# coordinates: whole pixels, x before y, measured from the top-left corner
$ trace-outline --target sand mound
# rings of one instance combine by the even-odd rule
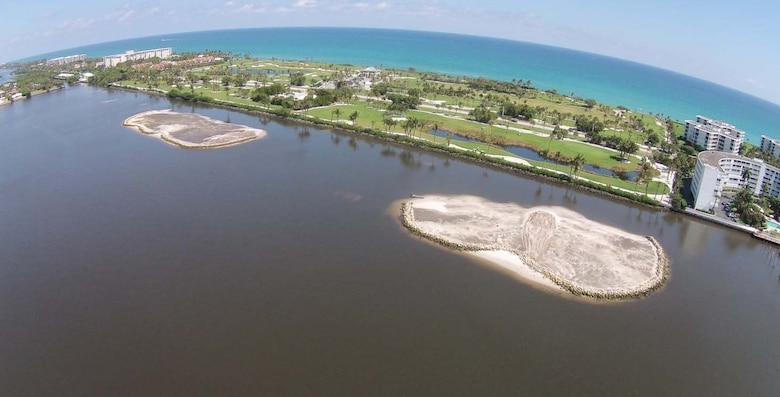
[[[623,299],[643,296],[660,287],[666,279],[668,271],[667,259],[654,239],[629,233],[588,219],[576,212],[560,207],[538,207],[527,209],[514,204],[493,203],[477,197],[467,196],[429,196],[405,202],[402,206],[402,219],[405,226],[417,234],[448,247],[471,252],[484,252],[479,255],[526,278],[529,273],[517,267],[521,266],[531,269],[556,285],[575,294],[606,299]],[[509,253],[517,260],[507,260],[506,255],[496,255],[497,250]],[[521,265],[507,265],[514,261]]]
[[[551,213],[543,211],[537,211],[529,214],[520,229],[520,241],[516,249],[521,252],[525,252],[528,256],[538,261],[543,259],[549,248],[554,234],[557,229],[556,217]]]
[[[165,141],[184,148],[214,148],[234,145],[261,138],[267,135],[265,130],[224,122],[193,113],[179,113],[168,110],[154,110],[140,113],[130,117],[123,122],[125,126],[132,127],[145,134],[156,136]]]

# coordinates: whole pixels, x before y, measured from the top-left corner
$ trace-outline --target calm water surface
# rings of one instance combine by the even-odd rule
[[[255,115],[188,105],[135,93],[75,87],[0,108],[0,395],[318,395],[780,395],[780,288],[777,250],[738,233],[669,213],[660,213],[421,152]],[[408,236],[387,207],[410,194],[469,194],[525,205],[561,205],[610,225],[658,238],[672,260],[672,276],[665,288],[645,299],[617,304],[591,304],[536,289],[489,267]],[[120,126],[124,119],[142,110],[172,108],[267,129],[268,138],[232,148],[209,151],[184,151]]]

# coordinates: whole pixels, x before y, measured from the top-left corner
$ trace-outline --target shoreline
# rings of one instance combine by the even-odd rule
[[[527,255],[500,244],[489,244],[465,243],[457,241],[428,232],[418,225],[415,219],[413,200],[405,200],[400,203],[400,220],[403,227],[416,236],[442,247],[467,253],[487,261],[522,278],[526,281],[555,290],[568,292],[575,296],[591,298],[597,300],[618,301],[642,298],[661,288],[669,277],[669,261],[659,243],[651,236],[644,236],[652,245],[656,260],[652,277],[634,286],[615,288],[606,288],[586,286],[568,279],[538,264],[536,260]]]
[[[354,134],[394,143],[440,154],[477,165],[489,167],[494,170],[514,174],[518,174],[562,187],[569,188],[601,196],[609,199],[627,202],[639,206],[653,209],[660,212],[670,211],[685,216],[706,221],[711,224],[722,227],[730,227],[708,219],[695,216],[686,211],[676,210],[665,204],[654,200],[653,204],[645,202],[602,188],[598,188],[577,179],[571,180],[564,174],[567,179],[562,179],[559,174],[554,175],[538,172],[545,169],[532,166],[528,167],[516,162],[507,161],[502,158],[492,158],[488,156],[479,157],[468,151],[446,149],[440,145],[428,145],[426,141],[414,140],[403,134],[388,134],[383,131],[367,128],[358,128],[343,124],[330,123],[329,120],[298,117],[295,113],[281,114],[272,110],[258,107],[249,108],[222,102],[202,102],[206,105],[214,107],[281,118],[319,127],[335,128],[345,133]],[[107,89],[118,89],[155,95],[168,96],[165,92],[121,85],[112,85]],[[759,240],[768,244],[780,245],[780,243],[758,238]],[[756,239],[754,233],[732,228],[749,234]],[[178,98],[186,102],[195,103],[199,102]]]
[[[558,177],[537,172],[527,169],[518,167],[518,163],[502,162],[477,157],[469,152],[457,152],[438,146],[434,147],[410,140],[404,135],[395,136],[387,134],[380,130],[349,128],[345,124],[337,125],[329,123],[325,120],[316,120],[297,117],[293,114],[281,114],[272,110],[258,107],[248,108],[220,102],[203,102],[203,104],[213,107],[245,112],[252,114],[261,114],[299,122],[320,127],[335,128],[345,133],[353,133],[367,137],[412,147],[449,156],[459,160],[482,166],[486,166],[498,171],[522,175],[566,188],[570,188],[598,195],[610,199],[628,202],[634,205],[650,208],[660,212],[670,211],[693,218],[703,220],[715,226],[728,227],[704,218],[696,217],[684,211],[675,210],[659,202],[653,204],[641,201],[603,189],[598,188]],[[112,85],[108,87],[99,87],[107,90],[116,89],[153,95],[167,96],[167,93],[159,90],[150,90],[119,85]],[[775,245],[773,241],[757,239],[765,243]],[[181,100],[191,103],[199,103],[199,101]],[[164,141],[174,146],[181,147],[172,142]],[[753,233],[748,234],[755,238]]]

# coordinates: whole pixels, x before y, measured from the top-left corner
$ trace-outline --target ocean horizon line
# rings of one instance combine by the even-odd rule
[[[673,70],[621,58],[564,47],[510,39],[459,33],[371,27],[289,27],[231,28],[159,34],[95,43],[44,53],[16,61],[25,62],[83,52],[93,58],[136,49],[172,46],[175,52],[196,52],[208,49],[251,54],[251,57],[339,63],[397,68],[413,67],[419,70],[458,76],[481,77],[509,82],[516,78],[531,80],[536,88],[589,98],[614,106],[621,105],[640,112],[659,114],[680,121],[693,119],[699,114],[726,121],[745,131],[747,140],[754,144],[762,134],[780,138],[780,104],[744,91]],[[436,45],[423,47],[423,43]],[[481,62],[491,58],[494,62]]]

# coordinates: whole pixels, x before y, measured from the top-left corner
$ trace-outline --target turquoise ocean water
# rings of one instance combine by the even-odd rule
[[[249,53],[254,57],[302,60],[310,59],[327,62],[402,68],[414,67],[419,70],[432,71],[455,75],[479,76],[508,81],[515,79],[531,80],[536,87],[589,98],[613,105],[623,105],[633,109],[666,115],[678,120],[692,119],[698,114],[727,121],[746,131],[748,140],[757,144],[762,133],[780,139],[780,106],[745,93],[685,75],[628,61],[572,50],[530,43],[482,37],[426,32],[377,29],[342,28],[260,28],[232,30],[195,32],[138,38],[92,45],[44,54],[35,58],[60,56],[85,52],[89,56],[101,56],[133,49],[144,49],[170,46],[177,52],[201,51],[207,49],[218,49],[240,54]]]

